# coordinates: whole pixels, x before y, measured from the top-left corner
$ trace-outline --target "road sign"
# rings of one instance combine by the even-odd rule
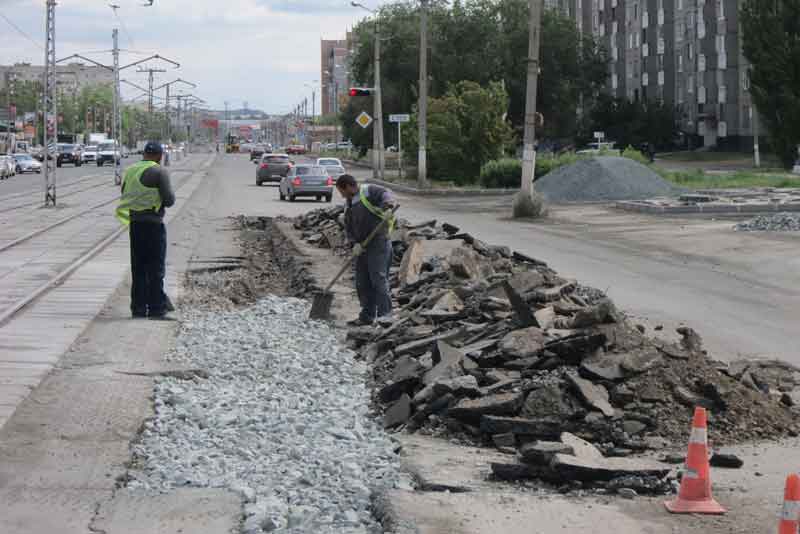
[[[605,138],[605,133],[601,131],[595,131],[593,137],[599,141]]]
[[[408,114],[390,114],[389,118],[389,122],[396,123],[402,123],[409,122],[410,120],[410,115]]]
[[[373,122],[373,118],[369,114],[364,111],[356,118],[356,123],[365,129]]]

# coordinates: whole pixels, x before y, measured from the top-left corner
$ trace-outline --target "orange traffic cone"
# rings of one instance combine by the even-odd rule
[[[778,531],[778,534],[797,534],[800,523],[800,476],[793,473],[788,476],[786,480],[784,500]]]
[[[722,514],[727,511],[713,499],[711,492],[710,470],[708,458],[707,433],[707,420],[705,408],[696,407],[689,441],[687,459],[677,499],[664,503],[669,512],[678,513]]]

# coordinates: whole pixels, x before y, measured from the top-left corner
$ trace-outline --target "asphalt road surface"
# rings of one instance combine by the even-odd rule
[[[618,305],[635,319],[651,327],[662,325],[664,335],[674,334],[674,327],[685,324],[694,328],[702,335],[713,357],[728,361],[743,357],[777,357],[800,365],[800,349],[792,334],[800,321],[800,235],[733,233],[731,220],[661,218],[616,212],[595,206],[553,208],[549,219],[540,223],[514,221],[509,218],[511,197],[469,198],[427,198],[400,195],[402,216],[417,221],[432,219],[450,222],[492,244],[505,245],[546,261],[561,274],[606,291]],[[276,185],[255,186],[255,165],[248,162],[246,155],[230,155],[220,160],[231,180],[236,182],[253,215],[295,215],[327,204],[304,199],[293,203],[279,201]],[[349,169],[359,178],[370,177],[371,170]],[[333,202],[342,202],[336,194]]]

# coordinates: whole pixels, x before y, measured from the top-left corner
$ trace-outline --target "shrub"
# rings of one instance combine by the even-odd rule
[[[535,172],[535,178],[537,179],[562,166],[574,163],[583,158],[583,156],[578,155],[573,152],[567,152],[557,155],[545,155],[537,156]]]
[[[517,188],[520,186],[522,174],[522,161],[512,158],[501,158],[503,159],[491,160],[482,166],[480,172],[480,181],[482,186],[486,188]]]
[[[643,154],[643,153],[629,145],[629,146],[622,151],[622,157],[628,158],[644,165],[649,165],[650,163],[649,158]]]

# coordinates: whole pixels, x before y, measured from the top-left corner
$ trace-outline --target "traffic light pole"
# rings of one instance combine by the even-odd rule
[[[55,29],[55,14],[56,0],[47,0],[46,9],[46,40],[43,96],[44,150],[43,171],[45,186],[45,206],[56,206],[56,171],[58,154],[57,139],[57,132],[58,122],[57,117],[56,84]]]

